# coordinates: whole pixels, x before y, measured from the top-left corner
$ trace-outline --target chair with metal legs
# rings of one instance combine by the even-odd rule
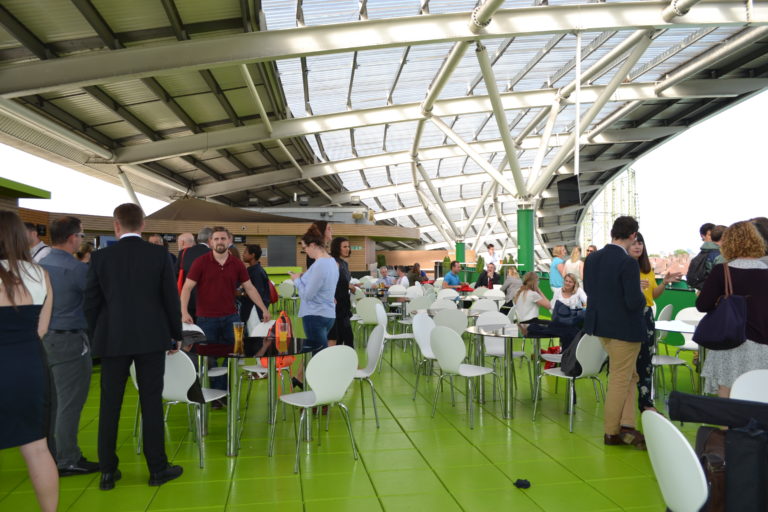
[[[416,343],[421,353],[421,359],[416,367],[416,377],[412,399],[415,400],[418,390],[418,385],[423,366],[427,372],[431,373],[432,362],[437,361],[430,344],[430,338],[431,332],[435,327],[435,322],[427,314],[422,312],[417,314],[413,320],[413,331]]]
[[[380,426],[376,402],[376,395],[374,385],[371,379],[378,365],[383,353],[385,334],[385,329],[380,325],[373,329],[368,339],[366,350],[367,359],[365,368],[357,369],[354,378],[360,382],[360,391],[362,414],[365,415],[365,409],[363,381],[369,384],[377,428],[381,427]]]

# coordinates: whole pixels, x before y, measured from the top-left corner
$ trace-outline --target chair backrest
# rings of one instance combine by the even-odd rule
[[[489,290],[486,286],[481,286],[474,289],[473,294],[479,298],[482,298]]]
[[[388,292],[390,297],[400,296],[404,297],[406,294],[406,289],[404,286],[395,284],[396,285],[392,285],[389,289]]]
[[[355,288],[355,291],[354,296],[356,301],[359,300],[363,299],[366,297],[365,293],[363,289],[358,287],[359,288]]]
[[[517,324],[519,321],[515,307],[511,306],[507,314],[507,316],[513,324]]]
[[[368,279],[363,282],[363,287],[366,289],[371,289],[376,287],[376,281],[372,279]]]
[[[377,325],[384,328],[385,332],[388,324],[388,318],[385,310],[383,305],[380,301],[376,301],[378,302],[374,305],[377,321]]]
[[[267,336],[271,327],[275,324],[275,320],[271,320],[267,322],[260,322],[256,324],[254,330],[252,331],[249,329],[248,335],[252,337],[263,337]]]
[[[598,374],[607,356],[600,340],[596,336],[584,334],[576,348],[576,358],[583,369],[579,377],[584,377],[593,376]]]
[[[661,310],[658,315],[657,320],[662,321],[667,321],[672,320],[673,312],[674,309],[672,304],[666,304]]]
[[[488,299],[483,298],[474,302],[470,308],[471,311],[498,311],[498,307],[495,301]]]
[[[368,376],[372,375],[376,368],[383,352],[385,328],[378,324],[371,332],[369,336],[366,349],[367,361],[363,372]]]
[[[496,311],[487,311],[480,314],[475,321],[475,325],[479,327],[490,326],[499,326],[510,327],[513,325],[508,316]]]
[[[736,378],[732,386],[729,398],[768,403],[768,369],[757,369],[745,373]]]
[[[197,374],[193,362],[185,353],[179,352],[166,355],[165,364],[164,385],[162,395],[163,399],[168,401],[189,402],[187,395],[188,391],[195,381]]]
[[[345,345],[336,345],[322,350],[313,356],[306,368],[306,379],[315,395],[318,404],[325,404],[337,402],[342,399],[353,379],[357,369],[358,361],[357,354],[353,348]]]
[[[438,300],[441,299],[453,299],[459,296],[458,292],[454,289],[448,288],[444,289],[440,289],[438,292],[437,296]]]
[[[277,288],[278,296],[284,298],[289,298],[294,295],[295,287],[292,280],[289,279],[282,282]]]
[[[406,289],[405,296],[412,299],[414,298],[423,296],[424,292],[423,288],[419,285],[410,286]]]
[[[436,326],[447,326],[460,335],[463,334],[467,327],[468,323],[468,319],[464,311],[453,310],[449,309],[442,309],[433,317]]]
[[[484,294],[483,298],[496,301],[502,300],[506,299],[505,293],[498,289],[494,288],[494,289],[489,290]]]
[[[700,312],[694,307],[689,307],[680,310],[675,317],[676,321],[677,320],[685,321],[689,323],[697,323],[704,317],[705,313]]]
[[[435,327],[435,322],[425,313],[420,313],[414,316],[412,327],[413,327],[414,338],[420,350],[425,357],[433,357],[433,353],[430,344],[430,336],[431,332]]]
[[[466,347],[460,335],[450,328],[445,326],[438,325],[432,331],[430,337],[430,345],[433,352],[439,363],[441,370],[445,373],[451,373],[455,374],[459,372],[459,367],[466,357]]]
[[[424,292],[425,293],[432,291],[434,291],[434,287],[433,285],[428,283],[425,283],[421,285]]]
[[[450,300],[444,299],[439,299],[434,301],[430,307],[430,309],[436,310],[441,309],[451,309],[455,310],[458,306],[457,303]]]
[[[381,305],[380,300],[374,297],[367,297],[357,302],[356,310],[358,315],[361,317],[361,323],[368,325],[378,324],[378,319],[376,311],[376,304]]]
[[[642,422],[648,453],[660,491],[668,508],[676,512],[698,512],[707,500],[708,490],[706,479],[698,458],[685,436],[667,419],[654,411],[643,411]]]
[[[440,290],[444,281],[444,278],[441,277],[441,278],[436,279],[433,284],[434,289]]]
[[[205,335],[204,331],[198,325],[190,323],[182,323],[182,329],[183,331],[187,331],[196,332],[200,334]]]
[[[419,310],[425,310],[430,308],[434,301],[434,296],[430,295],[425,295],[427,296],[417,297],[408,302],[406,306],[406,312],[412,315]]]

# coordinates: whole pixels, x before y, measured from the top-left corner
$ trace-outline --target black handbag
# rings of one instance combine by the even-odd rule
[[[571,326],[580,326],[583,322],[585,314],[583,309],[572,309],[568,306],[560,301],[556,300],[553,307],[552,318],[552,322],[562,325]]]
[[[696,327],[693,337],[693,341],[710,350],[726,350],[735,348],[746,342],[746,297],[733,294],[732,281],[727,263],[723,264],[725,287],[725,294],[718,301],[715,309],[704,316]]]

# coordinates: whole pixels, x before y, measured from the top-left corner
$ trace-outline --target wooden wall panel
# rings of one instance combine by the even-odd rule
[[[12,198],[0,197],[0,209],[10,210],[11,211],[18,212],[18,199]]]
[[[52,219],[51,214],[47,212],[23,208],[19,208],[18,213],[23,222],[31,222],[31,223],[44,225],[47,227],[45,236],[40,237],[45,243],[49,245],[51,244],[50,237],[50,231],[49,227]]]
[[[442,261],[447,254],[452,261],[455,257],[455,251],[437,250],[422,251],[400,250],[398,251],[380,251],[385,257],[388,266],[402,265],[411,266],[416,262],[420,263],[422,270],[429,273],[433,271],[434,267],[434,262],[437,260]],[[465,250],[465,258],[467,262],[474,262],[476,259],[474,250]]]

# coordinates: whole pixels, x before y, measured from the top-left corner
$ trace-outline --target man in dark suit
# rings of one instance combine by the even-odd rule
[[[624,216],[616,219],[611,230],[612,242],[586,259],[584,273],[584,288],[590,300],[586,313],[584,328],[587,333],[599,337],[609,357],[610,370],[604,417],[604,444],[609,445],[632,445],[641,449],[645,448],[644,438],[636,429],[635,391],[638,378],[636,363],[641,344],[647,339],[647,331],[642,317],[646,302],[640,287],[639,263],[626,252],[637,237],[638,223],[633,217]]]
[[[182,270],[185,279],[188,275],[194,261],[204,254],[211,251],[209,244],[210,237],[213,231],[210,227],[204,227],[198,232],[197,239],[198,243],[182,252],[179,253],[179,257],[177,261],[177,276]],[[188,307],[189,312],[193,319],[196,319],[196,298],[197,292],[193,288]]]
[[[481,271],[481,272],[475,285],[475,288],[481,287],[486,287],[490,289],[495,285],[498,285],[500,281],[500,275],[496,272],[495,263],[488,263],[485,270]]]
[[[114,230],[118,243],[93,253],[87,278],[84,309],[93,342],[93,354],[101,359],[101,393],[98,438],[98,450],[102,475],[99,489],[110,490],[121,477],[116,450],[118,425],[125,387],[132,362],[135,366],[143,420],[144,452],[150,474],[149,485],[156,486],[181,476],[183,470],[180,466],[170,465],[165,452],[162,397],[166,350],[178,350],[178,341],[182,339],[179,299],[172,266],[165,249],[142,240],[141,235],[144,225],[144,214],[139,206],[127,202],[114,210]]]

